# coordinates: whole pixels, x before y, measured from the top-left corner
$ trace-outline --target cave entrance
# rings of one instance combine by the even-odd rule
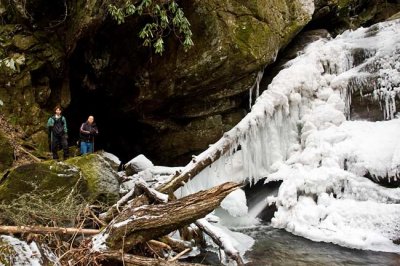
[[[146,152],[145,136],[149,134],[152,128],[139,122],[140,114],[136,107],[139,91],[135,82],[135,73],[142,63],[139,53],[132,48],[133,39],[120,39],[119,43],[115,41],[114,35],[123,36],[115,28],[101,29],[97,35],[80,40],[69,61],[69,80],[71,95],[71,102],[64,112],[68,122],[70,141],[70,146],[79,140],[79,129],[82,123],[86,121],[89,115],[93,115],[99,130],[99,134],[95,139],[95,150],[101,149],[114,154],[124,163],[141,153],[152,159]],[[134,34],[125,38],[135,38]]]
[[[94,146],[96,150],[104,150],[117,156],[122,162],[126,162],[137,155],[144,152],[145,148],[142,144],[144,127],[141,123],[137,122],[137,118],[132,115],[122,113],[114,106],[118,103],[111,103],[111,99],[105,95],[103,91],[99,90],[93,91],[86,91],[76,85],[71,91],[72,100],[69,106],[64,113],[68,120],[69,136],[70,145],[76,144],[79,139],[79,130],[82,123],[86,121],[89,115],[93,115],[99,130],[99,134],[95,139]]]

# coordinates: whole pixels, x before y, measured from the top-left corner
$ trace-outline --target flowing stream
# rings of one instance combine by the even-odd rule
[[[244,233],[253,237],[256,241],[252,249],[246,253],[246,257],[249,261],[246,265],[258,266],[267,265],[360,265],[400,265],[400,254],[393,253],[377,252],[365,250],[360,250],[347,248],[332,244],[321,242],[314,242],[302,237],[296,236],[281,229],[276,229],[268,225],[263,225],[256,228],[240,230]]]
[[[285,230],[273,228],[268,222],[264,224],[254,228],[235,230],[255,238],[255,243],[251,250],[247,251],[245,255],[246,265],[251,266],[289,266],[294,265],[299,266],[344,265],[348,266],[357,265],[397,266],[400,265],[400,254],[383,252],[378,252],[367,250],[361,250],[348,248],[333,244],[321,242],[315,242],[302,237],[297,236],[285,231]],[[209,265],[224,265],[219,262],[218,257],[213,253],[207,253],[205,257],[198,258],[194,261],[205,263]]]

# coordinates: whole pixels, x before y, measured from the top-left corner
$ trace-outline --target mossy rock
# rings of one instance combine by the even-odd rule
[[[0,201],[4,201],[8,202],[25,193],[30,193],[48,195],[49,200],[54,201],[60,201],[73,190],[77,191],[81,195],[89,202],[102,201],[100,202],[112,204],[119,198],[119,184],[117,178],[117,174],[105,160],[100,156],[96,154],[92,154],[85,156],[72,158],[64,162],[48,161],[23,165],[12,170],[0,180]]]
[[[14,153],[13,148],[11,144],[5,136],[0,131],[0,173],[9,168],[12,166],[13,162]]]
[[[0,182],[0,201],[10,202],[11,201],[20,195],[27,193],[32,193],[40,195],[48,194],[53,191],[54,193],[49,198],[49,200],[60,200],[71,192],[71,190],[78,186],[80,191],[85,191],[87,186],[82,178],[80,178],[80,173],[79,169],[70,166],[66,164],[53,161],[47,161],[40,163],[33,163],[20,166],[10,171],[8,175],[4,176]]]
[[[97,200],[109,204],[115,203],[119,198],[119,189],[118,174],[112,167],[107,160],[104,159],[101,155],[97,154],[89,154],[82,156],[78,157],[74,157],[64,162],[67,164],[76,167],[80,170],[82,176],[87,184],[87,194],[86,198],[90,201],[94,201]]]

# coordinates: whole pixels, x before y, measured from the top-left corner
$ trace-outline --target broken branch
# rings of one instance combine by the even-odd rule
[[[0,233],[8,233],[12,234],[19,233],[24,233],[45,234],[52,234],[52,233],[56,234],[73,235],[79,233],[86,235],[93,235],[97,234],[101,231],[100,230],[94,229],[72,228],[54,227],[32,226],[0,226]]]

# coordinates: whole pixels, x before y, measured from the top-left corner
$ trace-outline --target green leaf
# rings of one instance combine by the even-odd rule
[[[132,4],[128,4],[126,7],[125,14],[126,12],[126,16],[128,16],[133,15],[136,11],[136,7]]]
[[[194,45],[193,41],[192,40],[189,36],[186,36],[184,41],[183,44],[185,46],[189,48],[190,47]]]
[[[172,1],[173,2],[170,2],[169,6],[169,10],[173,13],[175,13],[176,12],[177,6],[176,2]]]
[[[156,53],[161,55],[164,50],[164,43],[162,38],[158,38],[154,45],[153,45],[155,49],[155,53]]]

